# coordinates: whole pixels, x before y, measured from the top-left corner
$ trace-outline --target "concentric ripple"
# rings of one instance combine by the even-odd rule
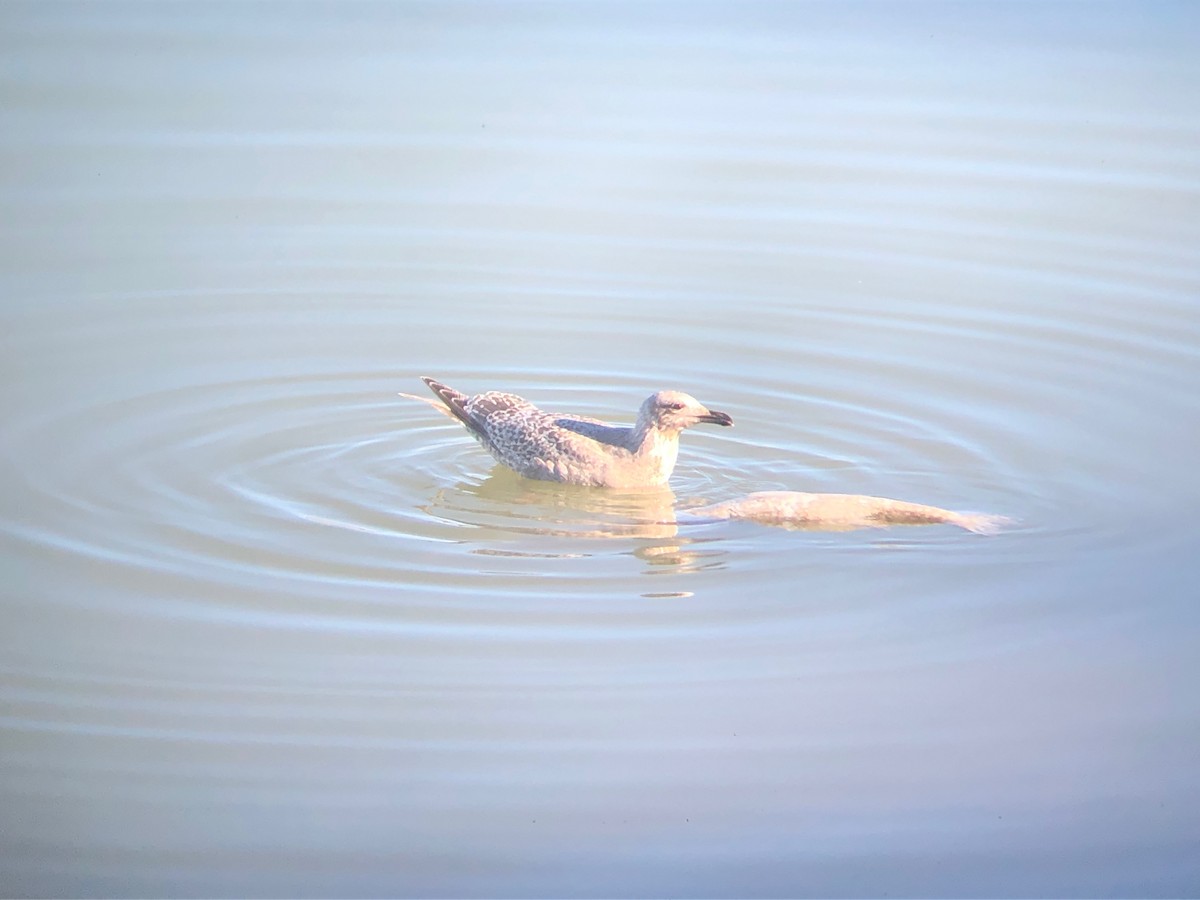
[[[1047,404],[1076,402],[1082,380],[1110,371],[1114,391],[1195,364],[1194,345],[1171,324],[1091,307],[1086,328],[1015,305],[1004,312],[931,306],[890,314],[884,297],[862,296],[836,309],[763,303],[750,330],[730,333],[715,353],[704,328],[677,336],[677,359],[713,354],[705,370],[624,372],[492,372],[449,365],[435,374],[467,390],[502,388],[522,393],[545,407],[627,421],[646,391],[677,386],[735,414],[735,430],[688,432],[670,492],[604,492],[525,481],[497,468],[458,426],[394,391],[413,388],[418,372],[375,369],[281,373],[230,380],[209,379],[144,390],[135,372],[112,371],[80,399],[9,417],[3,429],[7,453],[22,471],[6,531],[32,553],[89,567],[90,583],[120,591],[141,577],[160,577],[215,604],[214,589],[237,589],[241,599],[219,615],[320,618],[377,628],[391,619],[399,596],[410,614],[403,627],[434,626],[456,607],[482,612],[489,596],[508,595],[540,609],[562,597],[692,593],[687,573],[726,566],[743,528],[676,526],[674,508],[767,488],[867,493],[1012,515],[1043,544],[1042,552],[1023,545],[1026,558],[1059,552],[1069,533],[1096,540],[1096,522],[1081,528],[1080,514],[1131,505],[1099,439],[1074,449],[1067,478],[1048,481],[1042,427],[1068,412]],[[830,538],[844,547],[962,540],[941,530]],[[685,579],[665,590],[641,585],[646,573]],[[1023,348],[1042,348],[1036,373],[1021,364]],[[49,322],[25,352],[60,338]],[[1064,381],[1038,386],[1056,368]],[[751,375],[738,373],[752,347]],[[788,537],[805,547],[823,539]]]

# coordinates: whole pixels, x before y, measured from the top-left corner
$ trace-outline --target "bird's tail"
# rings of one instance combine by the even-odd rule
[[[464,424],[474,431],[477,427],[470,417],[465,407],[468,400],[468,396],[441,383],[431,378],[422,376],[421,379],[445,405],[453,416],[457,418]]]

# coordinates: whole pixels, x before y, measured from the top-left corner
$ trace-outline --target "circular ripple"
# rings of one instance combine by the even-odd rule
[[[1003,398],[1019,397],[1020,371],[980,362],[979,357],[1007,358],[1015,344],[1051,344],[1068,361],[1076,350],[1053,323],[1033,321],[1020,331],[983,339],[990,322],[941,310],[914,321],[866,307],[838,310],[763,308],[759,315],[776,321],[756,335],[763,368],[781,375],[745,381],[719,363],[677,385],[652,372],[612,376],[589,372],[491,373],[454,368],[437,374],[468,391],[499,387],[523,393],[543,406],[613,419],[658,385],[682,387],[736,417],[733,432],[688,432],[671,492],[603,492],[530,482],[507,475],[455,424],[393,391],[412,385],[382,370],[202,382],[115,396],[8,420],[4,429],[10,456],[41,461],[25,471],[23,505],[37,516],[8,523],[9,531],[34,545],[119,566],[186,580],[235,588],[274,596],[284,588],[297,605],[241,614],[309,618],[301,598],[323,601],[335,588],[343,598],[344,625],[366,615],[374,628],[393,602],[386,588],[421,586],[437,597],[424,610],[479,606],[482,595],[561,596],[565,579],[577,594],[610,595],[615,556],[643,560],[618,578],[631,594],[647,565],[685,570],[712,565],[712,548],[688,549],[698,538],[672,525],[674,505],[725,499],[751,490],[790,489],[880,494],[1010,514],[1043,528],[1064,496],[1039,494],[1025,460],[1038,456],[1034,433],[1005,431]],[[969,338],[971,357],[954,351],[921,364],[880,353],[878,341],[904,328]],[[798,353],[821,381],[807,390],[786,374]],[[1073,485],[1102,505],[1103,481],[1092,477]],[[462,549],[490,563],[471,573],[448,547]],[[819,339],[831,329],[858,339],[833,349]],[[460,590],[475,578],[480,593]],[[547,572],[547,560],[566,567]],[[873,377],[861,376],[869,359]]]
[[[703,638],[715,620],[704,609],[699,572],[755,581],[765,596],[788,588],[801,567],[832,550],[869,565],[875,550],[955,545],[937,564],[1010,567],[1051,560],[1082,545],[1162,539],[1162,529],[1139,529],[1110,511],[1136,508],[1137,486],[1102,438],[1121,426],[1095,397],[1120,396],[1154,381],[1165,399],[1180,395],[1179,373],[1195,367],[1194,330],[1169,304],[1142,319],[1118,282],[1109,282],[1107,298],[1047,311],[1032,297],[987,307],[919,297],[913,284],[849,288],[836,304],[762,297],[752,318],[729,320],[736,298],[715,293],[692,297],[697,323],[682,328],[636,293],[614,289],[584,298],[591,314],[547,311],[538,340],[569,347],[580,324],[599,345],[645,348],[644,363],[632,372],[601,371],[551,360],[541,369],[508,370],[450,360],[427,372],[381,366],[232,364],[232,352],[203,365],[168,366],[156,377],[144,358],[123,361],[97,348],[95,332],[37,316],[15,358],[56,361],[63,385],[49,405],[19,408],[3,424],[4,447],[19,478],[10,487],[16,511],[3,528],[28,553],[89,589],[57,592],[55,603],[116,604],[148,615],[298,631],[415,634],[432,640],[581,641],[665,632]],[[432,374],[466,391],[500,388],[522,394],[547,408],[627,422],[649,390],[677,387],[734,416],[736,428],[689,430],[669,492],[607,492],[525,481],[497,467],[457,424],[397,392],[421,390],[417,374]],[[1013,540],[975,541],[951,529],[905,529],[848,535],[780,533],[739,523],[676,526],[675,509],[755,491],[784,489],[874,494],[1014,517]],[[260,334],[272,321],[272,310],[242,313],[235,299],[183,316],[141,305],[126,313],[123,341],[166,358],[186,353],[195,334]],[[660,618],[614,598],[662,602],[693,594],[692,616]],[[956,264],[951,258],[909,255],[912,278]],[[363,300],[355,321],[385,323],[395,311]],[[1095,439],[1067,446],[1082,416],[1096,424]],[[464,305],[483,314],[497,292],[481,291]],[[746,619],[785,615],[781,607],[766,605]],[[1038,350],[1037,367],[1026,364],[1028,347]],[[1007,278],[1035,280],[1034,272],[1018,271]]]

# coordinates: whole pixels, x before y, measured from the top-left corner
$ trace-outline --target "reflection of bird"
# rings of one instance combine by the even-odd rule
[[[733,425],[729,415],[708,409],[688,394],[674,391],[659,391],[643,401],[634,426],[616,426],[590,418],[545,412],[519,396],[494,391],[468,396],[429,378],[422,378],[447,409],[500,462],[526,477],[564,483],[623,488],[665,486],[676,463],[680,431],[700,423]]]
[[[789,491],[764,491],[749,494],[733,500],[687,510],[688,516],[703,519],[749,519],[765,524],[804,529],[837,530],[905,524],[910,525],[944,523],[953,524],[973,532],[990,534],[1008,521],[1005,517],[981,514],[961,513],[922,504],[863,495],[809,493]]]

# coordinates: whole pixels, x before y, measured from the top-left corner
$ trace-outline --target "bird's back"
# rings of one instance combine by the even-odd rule
[[[518,395],[495,391],[468,396],[431,379],[424,380],[453,413],[498,461],[523,475],[537,479],[581,483],[605,483],[612,467],[620,457],[630,455],[626,446],[630,429],[584,417],[547,413]]]

